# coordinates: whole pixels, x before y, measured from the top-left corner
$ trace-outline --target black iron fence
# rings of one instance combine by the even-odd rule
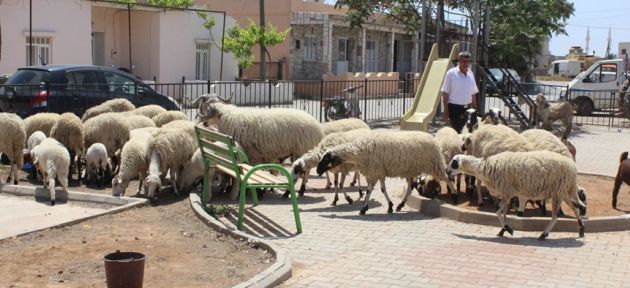
[[[72,85],[68,84],[14,85],[0,86],[0,110],[4,112],[15,112],[24,117],[39,112],[73,112],[81,116],[86,109],[113,98],[126,98],[139,105],[152,104],[177,107],[194,120],[197,113],[192,104],[198,97],[207,93],[214,93],[225,98],[231,97],[232,103],[239,106],[262,107],[266,108],[279,107],[299,109],[305,111],[321,121],[326,121],[328,99],[356,96],[361,113],[361,118],[367,121],[397,121],[411,106],[420,80],[411,78],[402,80],[372,80],[342,81],[307,80],[279,81],[240,81],[224,82],[192,81],[173,83],[93,84]],[[571,101],[576,112],[574,122],[578,124],[599,125],[614,127],[622,127],[628,123],[622,115],[619,92],[614,91],[570,90],[565,86],[559,86],[536,84],[523,84],[522,87],[533,100],[538,93],[543,93],[550,102],[565,100]],[[507,119],[511,118],[509,110],[497,95],[490,93],[485,97],[481,111],[486,111],[491,108],[500,108]],[[530,107],[524,103],[518,103],[528,116]],[[355,92],[343,92],[343,89],[356,87]]]

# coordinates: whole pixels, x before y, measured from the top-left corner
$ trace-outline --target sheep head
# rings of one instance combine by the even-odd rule
[[[472,142],[472,134],[468,133],[463,133],[465,134],[461,134],[462,142],[461,150],[464,151],[466,151]]]
[[[485,124],[499,125],[500,115],[501,111],[497,108],[492,108],[483,116],[482,121]]]
[[[121,177],[119,176],[121,175],[116,175],[112,180],[112,196],[120,196],[124,195],[126,188],[127,185],[123,185],[123,182]]]
[[[292,163],[291,170],[292,177],[295,179],[298,177],[302,177],[306,172],[306,164],[302,156],[295,161]]]
[[[335,153],[331,151],[327,151],[323,156],[319,162],[317,166],[317,170],[316,170],[318,175],[322,175],[325,172],[343,163],[343,159]]]
[[[153,198],[156,192],[160,188],[161,184],[161,180],[159,175],[151,174],[145,178],[144,192],[146,197],[149,198]]]
[[[541,107],[543,106],[543,105],[546,101],[545,97],[543,93],[539,93],[536,98],[536,104]]]
[[[459,154],[460,155],[455,155],[451,161],[448,165],[446,169],[447,174],[449,178],[453,177],[454,175],[461,174],[466,174],[470,175],[477,176],[476,169],[473,167],[478,166],[480,159],[469,155]]]
[[[470,133],[478,127],[477,111],[474,109],[471,108],[466,111],[467,113],[467,119],[466,126],[468,130],[469,134]],[[458,133],[462,131],[457,131]]]
[[[198,109],[198,116],[205,122],[210,119],[215,118],[217,113],[216,109],[213,104],[218,103],[227,104],[231,104],[231,100],[235,94],[232,92],[230,98],[222,98],[216,94],[213,93],[209,94],[205,94],[199,97],[192,103],[192,107]]]

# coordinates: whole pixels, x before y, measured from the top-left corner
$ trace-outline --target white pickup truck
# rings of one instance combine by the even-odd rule
[[[595,63],[585,71],[576,76],[568,85],[568,90],[565,88],[562,89],[560,97],[566,99],[568,92],[572,101],[577,105],[577,115],[589,115],[594,111],[620,109],[618,99],[613,99],[612,92],[618,92],[622,86],[627,77],[630,77],[628,64],[622,59],[613,59],[611,60],[602,60]],[[617,94],[613,95],[617,98]]]

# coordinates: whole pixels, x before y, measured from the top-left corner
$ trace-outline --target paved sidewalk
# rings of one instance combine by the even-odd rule
[[[56,206],[50,206],[47,199],[40,202],[35,201],[33,197],[23,196],[17,196],[6,194],[0,194],[0,239],[8,238],[17,235],[53,226],[70,221],[76,220],[94,215],[105,211],[111,205],[100,205],[85,203],[58,201]]]
[[[576,160],[578,171],[584,173],[602,175],[614,177],[617,172],[620,154],[624,151],[630,151],[630,129],[625,128],[620,130],[616,128],[612,128],[597,126],[584,126],[574,128],[569,139],[576,147]]]
[[[536,240],[540,233],[516,231],[514,237],[500,238],[495,236],[500,228],[469,224],[438,218],[433,219],[406,208],[401,212],[387,215],[383,194],[378,190],[373,193],[367,216],[358,216],[362,203],[348,204],[341,198],[337,207],[329,206],[334,196],[329,192],[311,189],[299,200],[304,233],[297,236],[292,235],[295,229],[289,202],[277,193],[266,196],[261,206],[254,208],[247,214],[267,217],[270,224],[266,227],[260,227],[248,232],[270,238],[288,251],[294,262],[293,277],[283,284],[284,287],[530,287],[626,287],[630,272],[627,268],[630,263],[630,236],[629,232],[597,233],[587,233],[585,239],[577,239],[577,233],[552,233],[546,242]],[[400,180],[388,180],[387,184],[394,203],[398,204],[403,185]],[[324,187],[324,179],[311,179],[309,187]],[[351,192],[351,197],[356,199],[359,193]]]

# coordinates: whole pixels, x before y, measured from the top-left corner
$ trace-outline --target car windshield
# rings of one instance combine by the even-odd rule
[[[22,69],[17,71],[14,75],[7,80],[6,85],[38,85],[43,82],[47,82],[49,79],[50,72],[42,70]]]

